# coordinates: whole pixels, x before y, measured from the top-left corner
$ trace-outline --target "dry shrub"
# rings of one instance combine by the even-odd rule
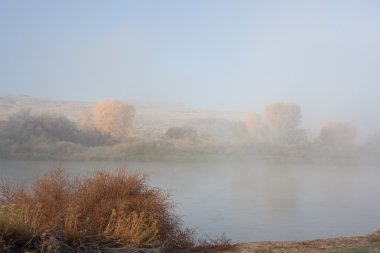
[[[181,219],[173,213],[173,205],[170,201],[168,194],[157,188],[148,186],[146,176],[121,169],[114,173],[103,171],[95,171],[92,176],[80,177],[79,176],[70,181],[62,169],[57,169],[36,180],[28,193],[24,186],[14,186],[4,185],[0,188],[1,192],[0,229],[0,237],[7,239],[11,238],[25,244],[29,243],[36,238],[40,241],[48,235],[53,239],[57,233],[62,233],[65,242],[72,247],[77,247],[82,244],[84,240],[90,236],[104,236],[111,237],[116,242],[122,245],[130,245],[141,246],[146,245],[165,245],[169,248],[182,247],[190,247],[192,243],[192,230],[183,229]],[[16,236],[16,231],[22,232],[22,236]]]
[[[142,244],[148,244],[154,241],[158,233],[157,222],[152,216],[147,217],[143,211],[140,215],[135,212],[133,212],[128,216],[123,213],[119,214],[114,210],[113,211],[111,217],[104,234],[113,236],[121,239],[122,242],[129,244],[139,245]]]
[[[224,233],[220,235],[215,239],[213,239],[207,236],[203,238],[198,240],[197,246],[193,248],[195,251],[200,252],[220,252],[229,251],[233,249],[233,245],[231,244],[231,240],[227,238],[225,234]]]

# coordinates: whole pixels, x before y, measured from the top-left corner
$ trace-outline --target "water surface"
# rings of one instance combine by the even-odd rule
[[[283,165],[279,164],[229,163],[132,163],[105,161],[101,162],[77,161],[64,162],[50,161],[0,161],[0,177],[9,181],[28,184],[39,175],[61,165],[71,176],[87,174],[96,169],[113,169],[124,167],[149,174],[151,185],[170,190],[177,207],[177,213],[183,216],[184,223],[190,227],[196,227],[199,234],[214,236],[225,232],[234,242],[268,240],[299,240],[325,238],[339,236],[362,235],[380,229],[380,167],[374,166]]]

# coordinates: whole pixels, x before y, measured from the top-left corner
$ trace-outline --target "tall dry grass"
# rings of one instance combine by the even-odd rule
[[[11,242],[16,245],[30,245],[35,244],[42,245],[53,238],[58,238],[73,249],[83,247],[83,243],[90,238],[96,238],[99,243],[103,237],[110,239],[120,246],[153,247],[165,245],[166,248],[185,248],[193,245],[193,235],[191,230],[184,229],[180,218],[174,214],[174,207],[167,193],[157,188],[148,186],[146,176],[121,169],[113,173],[105,171],[96,171],[91,176],[79,177],[70,180],[65,172],[61,169],[57,169],[37,179],[29,190],[22,186],[13,186],[5,184],[1,185],[0,208],[0,242]]]

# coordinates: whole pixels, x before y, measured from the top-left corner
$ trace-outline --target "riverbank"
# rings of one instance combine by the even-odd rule
[[[380,231],[375,232],[365,236],[347,237],[340,237],[334,238],[303,241],[296,241],[274,242],[265,241],[248,243],[237,244],[228,252],[251,253],[373,253],[380,252]]]

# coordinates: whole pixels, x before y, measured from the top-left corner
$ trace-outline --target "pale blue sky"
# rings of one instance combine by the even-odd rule
[[[238,111],[261,111],[271,102],[281,100],[291,101],[302,105],[305,122],[320,122],[333,119],[354,121],[359,124],[380,129],[380,120],[378,115],[380,87],[380,1],[219,1],[181,1],[12,1],[2,0],[0,4],[0,95],[20,93],[33,96],[58,99],[93,100],[112,98],[135,101],[157,101],[205,108]]]

